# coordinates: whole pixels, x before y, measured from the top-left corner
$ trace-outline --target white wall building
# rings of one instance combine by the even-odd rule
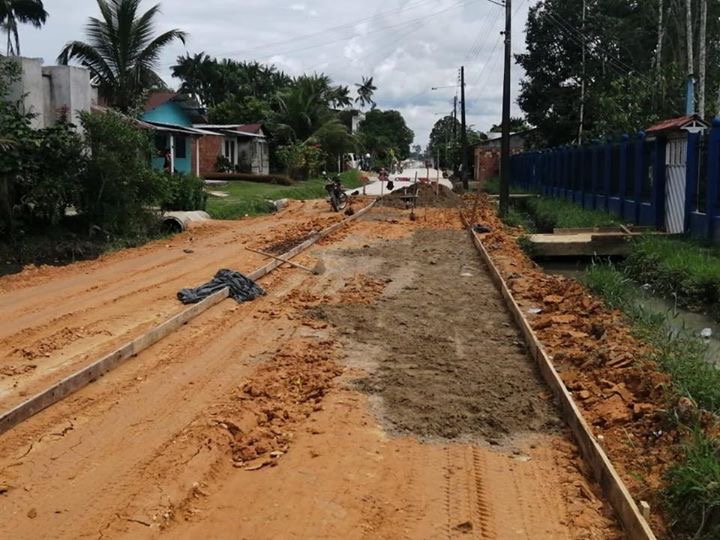
[[[11,86],[8,99],[22,103],[24,112],[35,115],[30,124],[36,129],[53,126],[62,116],[67,116],[70,121],[79,126],[79,111],[91,111],[91,106],[97,103],[97,91],[91,86],[89,73],[87,69],[75,66],[42,66],[42,59],[21,57],[16,59],[21,65],[20,79]]]

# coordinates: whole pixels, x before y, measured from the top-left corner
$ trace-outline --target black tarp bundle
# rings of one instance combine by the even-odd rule
[[[188,288],[180,290],[177,294],[178,299],[184,304],[194,304],[199,302],[224,288],[228,287],[231,290],[229,296],[234,299],[239,303],[253,300],[259,296],[265,295],[265,291],[252,280],[240,273],[226,269],[222,269],[217,272],[215,276],[210,282],[193,289]]]

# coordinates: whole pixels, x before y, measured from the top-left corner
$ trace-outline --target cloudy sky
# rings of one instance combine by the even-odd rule
[[[416,143],[425,145],[433,125],[441,116],[451,111],[453,98],[458,90],[458,67],[464,64],[466,69],[468,124],[485,131],[500,120],[502,87],[502,45],[500,33],[504,25],[504,9],[489,0],[365,0],[361,3],[342,0],[161,0],[162,13],[160,29],[180,28],[191,35],[186,45],[178,44],[168,49],[161,60],[161,73],[172,87],[179,83],[170,77],[170,67],[178,55],[203,51],[214,56],[273,63],[292,75],[308,72],[325,72],[337,82],[352,85],[365,76],[374,76],[378,90],[375,97],[379,107],[399,109],[416,135]],[[44,0],[50,17],[43,30],[21,27],[21,44],[23,56],[43,57],[46,63],[53,62],[65,42],[83,37],[87,17],[99,14],[95,0]],[[529,5],[537,0],[514,0],[513,50],[518,53],[524,46],[524,26]],[[516,98],[521,70],[513,66],[513,102]],[[145,10],[158,0],[144,0]]]

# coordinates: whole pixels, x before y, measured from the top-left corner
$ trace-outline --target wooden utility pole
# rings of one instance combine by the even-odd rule
[[[707,51],[706,43],[707,23],[707,11],[708,9],[707,0],[700,0],[700,24],[699,33],[698,74],[698,112],[703,119],[705,117],[706,107],[706,73]]]
[[[503,217],[507,216],[509,209],[510,153],[510,106],[511,102],[510,98],[511,84],[511,59],[512,5],[512,0],[505,0],[505,12],[506,22],[504,35],[505,41],[504,75],[503,90],[502,123],[501,158],[500,205],[500,216]]]
[[[452,168],[453,172],[457,172],[457,166],[455,150],[457,142],[457,112],[458,98],[455,94],[454,101],[453,115],[452,138],[453,145],[452,160]]]
[[[693,42],[692,11],[692,0],[686,0],[686,32],[687,66],[686,108],[686,114],[692,114],[695,110],[694,81],[694,65]]]
[[[468,148],[466,117],[465,77],[464,65],[461,68],[461,127],[462,161],[462,172],[461,176],[464,190],[469,190],[469,171]]]
[[[582,70],[581,91],[578,136],[578,144],[582,145],[583,140],[586,93],[586,59],[587,47],[585,39],[586,7],[586,0],[583,0],[582,7]]]

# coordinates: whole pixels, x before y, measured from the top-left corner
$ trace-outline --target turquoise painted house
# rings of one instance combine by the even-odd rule
[[[201,175],[217,171],[219,162],[224,162],[224,166],[240,172],[248,172],[258,174],[269,174],[269,150],[264,124],[208,125],[204,109],[194,98],[172,92],[154,92],[148,98],[141,119],[155,132],[155,144],[156,154],[152,161],[154,169],[161,170],[166,168],[166,156],[169,152],[172,171]]]
[[[169,151],[172,170],[184,173],[200,174],[199,163],[199,140],[207,133],[199,129],[192,128],[194,123],[200,123],[205,121],[204,110],[194,99],[171,92],[155,92],[148,97],[141,120],[153,127],[156,154],[152,160],[153,167],[158,170],[164,170],[166,163],[165,155]]]

